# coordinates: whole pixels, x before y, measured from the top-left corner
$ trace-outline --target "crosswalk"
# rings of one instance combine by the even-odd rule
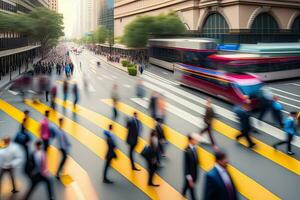
[[[229,170],[240,193],[244,199],[271,199],[287,199],[284,189],[280,183],[272,183],[272,177],[268,180],[262,180],[259,172],[251,172],[251,169],[261,168],[265,172],[270,168],[269,174],[273,173],[277,180],[286,177],[283,181],[299,181],[300,169],[300,162],[296,157],[292,157],[280,151],[276,151],[270,146],[271,141],[284,139],[284,133],[276,127],[252,117],[252,121],[257,130],[267,136],[253,138],[257,144],[257,148],[252,151],[245,148],[239,147],[243,151],[239,154],[250,160],[254,155],[269,166],[257,166],[255,162],[250,166],[238,165],[236,160],[229,165]],[[81,102],[75,109],[71,101],[63,102],[60,96],[56,99],[57,111],[52,111],[49,119],[54,124],[58,125],[58,118],[65,117],[65,125],[63,129],[70,137],[96,156],[100,163],[105,159],[106,145],[101,131],[107,129],[109,124],[115,125],[113,133],[120,143],[125,143],[127,131],[123,121],[112,121],[108,114],[99,111],[101,106],[107,110],[111,109],[112,103],[111,99],[99,97],[94,105]],[[164,127],[169,144],[176,149],[176,154],[184,152],[187,142],[186,132],[179,127],[184,124],[192,127],[188,130],[198,130],[203,127],[202,117],[205,112],[205,99],[180,87],[179,83],[147,71],[141,77],[148,92],[155,91],[162,93],[166,98],[167,117],[172,115],[172,119],[180,119],[173,123],[168,120]],[[157,188],[147,187],[147,169],[138,159],[136,165],[141,171],[132,173],[126,149],[121,145],[117,151],[118,159],[112,163],[112,168],[131,185],[150,199],[185,199],[180,193],[180,188],[175,184],[162,172],[156,173],[155,180],[161,186]],[[68,191],[65,195],[70,195],[65,199],[99,199],[95,182],[82,165],[76,158],[70,155],[65,177],[62,181]],[[214,122],[213,126],[215,133],[226,142],[234,142],[238,131],[235,126],[238,122],[233,112],[228,108],[215,104],[214,107],[219,117]],[[154,121],[147,113],[149,98],[125,97],[118,104],[117,109],[125,117],[131,116],[134,111],[139,112],[139,118],[147,130],[154,127]],[[91,67],[90,72],[94,74],[94,78],[101,84],[108,81],[120,81],[126,91],[134,91],[135,78],[130,82],[130,78],[124,76],[124,80],[117,76],[106,73],[98,73],[97,68]],[[19,105],[0,98],[0,111],[21,123],[23,115]],[[197,149],[200,156],[199,167],[204,171],[210,170],[214,164],[214,157],[210,148],[201,145]],[[282,96],[282,100],[286,105],[291,104],[290,108],[297,108],[298,104],[298,94],[290,91],[279,89],[274,86],[274,92]],[[45,110],[50,110],[49,106],[44,103],[35,104],[27,100],[24,106],[41,116]],[[57,165],[56,161],[58,153],[56,147],[52,145],[50,157],[52,174],[55,170]],[[30,127],[26,128],[38,138],[38,121],[37,117],[30,119]],[[140,154],[143,149],[148,142],[144,134],[139,139],[136,153]],[[78,67],[74,77],[78,84],[80,90],[85,90],[83,83],[80,79],[82,72]],[[300,148],[300,140],[298,136],[293,143],[294,147]],[[298,184],[289,186],[289,192],[297,190]],[[181,181],[181,175],[174,174],[174,181]],[[182,168],[178,166],[172,166],[167,162],[165,168]],[[97,87],[91,86],[90,91],[97,93]],[[245,145],[245,141],[241,141],[239,145]],[[292,87],[298,87],[296,82]],[[74,114],[76,118],[69,117]],[[56,82],[61,86],[61,81]],[[101,181],[97,179],[97,183]]]

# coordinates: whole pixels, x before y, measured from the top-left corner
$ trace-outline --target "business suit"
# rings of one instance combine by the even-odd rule
[[[202,134],[207,131],[209,135],[212,145],[215,145],[215,142],[213,137],[212,136],[212,130],[211,132],[212,126],[212,121],[215,115],[214,111],[212,107],[208,107],[207,105],[205,114],[204,119],[204,121],[206,125],[201,131],[201,135]]]
[[[132,117],[127,123],[128,134],[127,135],[127,139],[126,141],[129,146],[129,155],[131,163],[132,169],[135,169],[134,162],[134,158],[133,156],[134,150],[137,144],[139,135],[141,129],[141,125],[139,120],[134,117]]]
[[[158,138],[159,142],[159,150],[161,154],[164,154],[165,152],[164,146],[164,142],[166,139],[165,134],[163,128],[160,123],[157,123],[155,127],[155,130],[157,133]]]
[[[103,175],[103,179],[106,180],[107,180],[107,172],[112,160],[112,159],[117,158],[117,156],[115,152],[116,146],[116,145],[112,136],[110,132],[107,131],[105,134],[106,136],[106,140],[108,147],[108,148],[105,159],[106,159],[106,161]]]
[[[189,182],[190,177],[193,181],[195,184],[198,178],[198,155],[195,147],[193,147],[190,145],[185,149],[184,156],[184,169],[185,183],[184,185],[182,194],[185,195],[188,189],[189,190],[190,190],[192,200],[194,200],[196,199],[194,189],[194,187],[190,187]]]
[[[204,192],[204,196],[203,200],[238,200],[237,192],[234,184],[229,173],[227,173],[228,177],[229,177],[228,184],[226,185],[220,173],[217,168],[218,167],[214,167],[213,169],[206,174],[205,186]]]
[[[236,135],[236,139],[238,139],[242,137],[245,137],[248,142],[250,148],[251,147],[255,144],[254,143],[251,138],[249,132],[251,131],[250,116],[249,112],[239,106],[237,107],[235,107],[234,110],[238,117],[239,117],[241,133],[237,137]]]

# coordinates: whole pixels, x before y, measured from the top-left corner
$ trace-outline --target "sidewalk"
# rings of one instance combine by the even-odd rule
[[[9,73],[4,76],[1,76],[0,85],[0,91],[10,82],[17,78],[19,76],[23,73],[25,72],[26,68],[26,64],[23,64],[22,68],[21,66],[20,75],[19,72],[19,68],[16,70],[12,72],[11,77],[11,81],[10,79],[10,75]],[[35,58],[33,62],[34,63],[35,63],[41,58],[39,57],[40,58]],[[32,63],[29,63],[29,65],[32,65]]]
[[[88,52],[90,52],[98,58],[103,61],[109,65],[113,66],[114,67],[127,73],[128,73],[127,68],[122,66],[121,61],[120,62],[120,63],[113,62],[109,61],[106,60],[108,59],[104,56],[98,55],[99,54],[94,54],[94,52],[90,51]]]

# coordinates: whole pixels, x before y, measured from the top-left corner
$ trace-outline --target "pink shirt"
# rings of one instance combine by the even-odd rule
[[[40,135],[43,140],[49,140],[49,139],[51,135],[49,127],[49,123],[47,118],[44,118],[41,122],[40,131]]]

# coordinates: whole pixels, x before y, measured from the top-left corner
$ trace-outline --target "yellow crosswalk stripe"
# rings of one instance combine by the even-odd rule
[[[128,157],[124,153],[118,150],[116,152],[118,159],[113,161],[111,166],[118,172],[122,175],[138,188],[152,199],[169,199],[180,200],[185,199],[182,195],[166,182],[158,175],[155,176],[156,181],[161,185],[157,188],[149,187],[147,184],[147,179],[148,175],[147,170],[137,163],[136,162],[136,166],[142,170],[137,172],[131,170],[130,161]],[[99,157],[104,160],[107,147],[106,142],[95,134],[79,124],[73,121],[66,117],[64,117],[65,125],[63,130],[75,138]],[[41,103],[35,104],[29,101],[26,101],[26,104],[39,112],[43,114],[45,110],[50,110],[51,108]],[[54,111],[50,113],[49,119],[54,123],[58,125],[58,118],[63,117],[60,113]]]
[[[239,192],[248,199],[264,200],[268,199],[269,200],[281,199],[246,175],[233,166],[229,164],[228,169],[231,174]],[[187,137],[183,135],[171,128],[166,125],[163,125],[166,135],[167,140],[172,144],[182,150],[186,147],[187,141]],[[119,101],[117,109],[126,114],[131,115],[134,111],[138,112],[140,121],[150,128],[154,128],[154,120],[149,116],[126,104]],[[214,157],[211,153],[200,147],[198,147],[197,150],[200,156],[199,164],[203,170],[208,171],[213,167],[214,163]],[[105,100],[101,100],[106,104],[112,106],[112,102],[109,98]]]
[[[74,108],[73,103],[69,101],[64,102],[60,99],[58,98],[55,100],[56,104],[68,109],[92,122],[96,125],[102,129],[107,129],[107,128],[109,124],[113,124],[114,128],[113,133],[122,140],[125,141],[126,139],[127,133],[127,129],[121,125],[106,117],[88,109],[80,105],[76,105],[76,108]],[[135,150],[140,154],[147,143],[143,138],[139,137],[138,142],[138,144]]]
[[[68,199],[76,199],[80,200],[89,199],[97,200],[98,198],[94,188],[91,183],[91,181],[88,176],[86,172],[82,169],[72,157],[68,156],[68,159],[64,170],[68,172],[68,174],[64,174],[61,178],[62,183],[66,188],[64,195]],[[60,153],[58,149],[50,145],[49,151],[47,155],[49,166],[49,171],[54,175],[55,175],[60,157]],[[0,109],[10,116],[18,122],[21,123],[23,118],[23,112],[22,112],[4,101],[0,99]],[[25,128],[38,138],[39,136],[39,123],[29,117],[28,122],[29,125]],[[82,187],[73,188],[73,186],[79,183],[79,178],[81,182]],[[84,184],[82,184],[83,180]],[[86,185],[90,187],[86,187]]]
[[[295,158],[284,153],[280,151],[275,151],[274,148],[257,139],[253,137],[252,136],[253,141],[257,144],[255,148],[253,148],[253,152],[254,151],[260,155],[270,160],[288,170],[298,175],[300,175],[300,161]],[[236,135],[240,134],[240,131],[230,126],[219,120],[215,119],[213,122],[212,126],[214,130],[232,140],[235,140]],[[248,144],[246,140],[240,140],[239,143],[245,146],[249,145]]]

